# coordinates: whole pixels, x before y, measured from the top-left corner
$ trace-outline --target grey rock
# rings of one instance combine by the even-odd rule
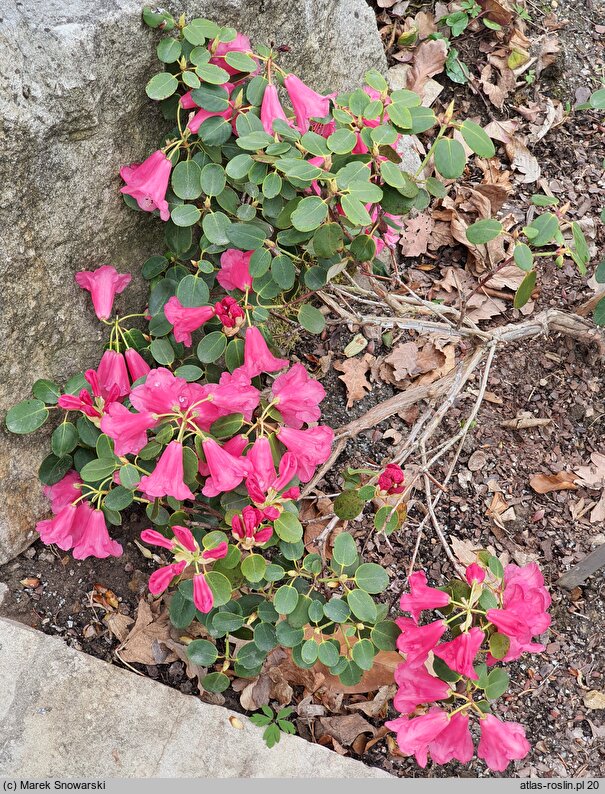
[[[388,774],[296,737],[283,734],[278,745],[269,750],[263,743],[261,729],[254,727],[246,717],[204,702],[69,648],[61,641],[11,621],[0,619],[0,776],[27,778],[189,777],[194,778],[255,777],[388,778]]]
[[[119,165],[143,159],[157,146],[163,127],[156,103],[148,101],[143,87],[161,66],[155,57],[156,34],[141,23],[142,0],[30,0],[26,3],[9,0],[0,9],[0,237],[0,336],[4,342],[0,367],[0,564],[20,552],[34,539],[33,523],[47,509],[35,474],[47,448],[41,435],[17,438],[5,432],[3,418],[10,405],[28,397],[34,380],[44,377],[60,381],[97,363],[104,331],[94,317],[88,296],[74,285],[74,272],[108,263],[137,275],[144,260],[161,247],[161,222],[125,208],[119,193]],[[292,48],[282,62],[319,90],[342,89],[356,84],[368,68],[387,69],[372,10],[361,0],[303,0],[295,4],[285,0],[186,0],[171,10],[193,16],[204,15],[247,32],[257,44],[270,41]],[[139,277],[118,300],[118,307],[141,305],[145,294]]]

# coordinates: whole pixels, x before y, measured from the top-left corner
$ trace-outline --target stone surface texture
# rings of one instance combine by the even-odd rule
[[[5,432],[3,418],[9,406],[29,396],[32,383],[43,376],[62,382],[71,374],[97,364],[103,331],[92,312],[88,296],[74,285],[74,272],[108,263],[137,274],[143,261],[161,245],[162,229],[158,219],[126,209],[120,196],[119,165],[143,159],[156,146],[163,128],[158,109],[144,94],[145,82],[162,67],[155,57],[156,34],[141,23],[142,2],[131,0],[6,0],[0,7],[0,281],[0,337],[4,343],[0,364],[0,564],[18,553],[33,540],[33,524],[45,509],[35,472],[46,450],[40,436],[16,438]],[[357,84],[368,67],[387,68],[372,10],[361,0],[299,0],[183,0],[182,5],[170,4],[170,10],[234,25],[258,43],[274,42],[292,48],[282,61],[318,90],[341,89]],[[145,298],[138,278],[116,305],[136,304]]]
[[[173,777],[310,777],[333,778],[390,778],[389,774],[284,733],[279,744],[268,750],[262,739],[262,731],[243,716],[175,691],[156,682],[69,648],[60,640],[8,620],[0,619],[0,775],[14,778]]]

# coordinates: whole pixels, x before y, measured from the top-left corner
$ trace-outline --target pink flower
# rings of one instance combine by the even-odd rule
[[[396,732],[397,743],[401,751],[407,755],[415,755],[416,760],[422,768],[426,767],[429,745],[435,741],[439,735],[448,725],[448,714],[438,708],[434,708],[424,715],[411,718],[401,717],[385,723],[386,727]]]
[[[203,613],[209,613],[213,606],[213,595],[205,576],[202,572],[201,574],[193,576],[193,600],[197,610]]]
[[[223,372],[220,378],[218,387],[213,394],[212,405],[223,415],[239,412],[243,414],[246,421],[250,421],[253,413],[260,401],[260,391],[251,385],[250,378],[241,368],[237,368],[233,373]]]
[[[237,514],[233,516],[231,524],[233,535],[240,540],[244,540],[252,541],[256,544],[261,545],[268,541],[273,534],[273,530],[271,526],[262,526],[266,518],[264,511],[250,506],[245,506],[242,510],[241,517]]]
[[[399,688],[393,700],[394,707],[403,714],[409,714],[419,705],[449,698],[449,684],[429,674],[424,667],[418,667],[403,663],[396,668],[394,678]]]
[[[114,440],[114,452],[119,457],[130,454],[138,454],[147,443],[147,430],[157,425],[158,421],[150,412],[145,411],[137,413],[132,413],[122,404],[115,402],[110,404],[101,420],[101,431]]]
[[[150,367],[140,354],[133,348],[129,348],[125,351],[124,355],[130,376],[133,382],[146,375],[150,372]]]
[[[187,560],[165,566],[158,569],[151,574],[148,585],[150,592],[154,595],[158,595],[166,590],[174,578],[182,574],[187,565]]]
[[[175,545],[175,541],[167,538],[158,531],[151,529],[146,529],[141,532],[141,540],[146,543],[164,548],[168,550],[172,551]]]
[[[171,528],[178,542],[183,548],[192,553],[198,551],[198,545],[193,535],[189,529],[185,527],[174,525]]]
[[[100,395],[104,396],[109,394],[113,386],[117,387],[119,397],[124,397],[130,392],[130,382],[126,366],[126,362],[122,354],[112,350],[106,350],[103,355],[96,371],[96,376],[98,380]],[[86,374],[91,373],[90,369]]]
[[[432,650],[434,654],[443,660],[450,669],[473,680],[478,680],[478,676],[474,669],[473,664],[478,651],[485,637],[484,631],[476,627],[472,627],[469,632],[463,632],[453,640],[443,643]]]
[[[119,274],[114,267],[105,265],[93,271],[84,271],[76,273],[75,278],[78,285],[90,292],[97,317],[102,320],[107,320],[111,314],[115,295],[122,292],[130,282],[132,277],[129,273]]]
[[[137,487],[142,492],[151,499],[165,496],[170,496],[179,501],[194,499],[194,495],[184,482],[183,453],[183,447],[181,443],[175,440],[170,442],[163,452],[151,474],[142,477]]]
[[[79,522],[77,522],[78,515],[82,517],[83,510],[78,514],[79,507],[72,504],[67,504],[61,508],[53,518],[49,520],[44,520],[37,523],[36,528],[40,535],[41,541],[47,545],[55,544],[64,551],[72,548],[74,541],[74,529]]]
[[[334,94],[326,96],[320,95],[305,84],[294,74],[288,74],[284,80],[284,84],[289,95],[296,119],[296,124],[300,132],[304,133],[308,131],[311,118],[323,118],[328,115],[330,107],[330,99],[333,98]]]
[[[280,119],[291,125],[291,123],[287,117],[280,102],[277,89],[273,83],[266,86],[261,105],[260,118],[266,133],[274,135],[273,124],[274,119]]]
[[[220,446],[213,439],[209,438],[201,442],[210,474],[202,490],[203,495],[211,497],[223,492],[228,492],[237,487],[248,473],[248,463],[243,459],[232,455]]]
[[[123,554],[122,546],[117,542],[111,539],[108,532],[103,512],[97,509],[89,511],[87,519],[78,538],[76,538],[72,554],[75,559],[82,560],[88,557],[105,558],[110,556],[119,557]]]
[[[261,504],[265,502],[267,493],[272,490],[276,495],[293,479],[297,470],[297,462],[295,456],[288,451],[280,460],[278,477],[276,474],[270,444],[267,438],[259,436],[247,456],[250,466],[250,473],[246,480],[246,487],[251,498],[254,502]]]
[[[240,369],[245,372],[248,377],[253,378],[264,372],[269,373],[282,369],[288,365],[288,361],[283,359],[278,359],[270,352],[266,342],[259,329],[254,326],[249,326],[246,331],[244,350],[244,364]]]
[[[515,639],[522,644],[529,642],[532,636],[530,627],[524,617],[509,609],[491,609],[486,612],[487,619],[496,626],[501,633]]]
[[[225,59],[225,55],[230,52],[243,52],[251,55],[251,47],[250,38],[238,32],[236,36],[232,41],[226,42],[221,42],[214,48],[213,55],[210,60],[210,63],[217,65],[229,73],[229,75],[233,75],[237,73],[237,69],[229,65]]]
[[[237,249],[229,249],[222,253],[220,260],[220,269],[217,274],[217,279],[219,283],[225,290],[230,291],[237,289],[245,292],[247,288],[252,287],[252,278],[249,271],[249,264],[253,251],[244,252]]]
[[[209,549],[205,549],[202,553],[201,560],[205,563],[218,560],[223,558],[227,555],[228,551],[228,544],[224,541],[223,541],[214,547]]]
[[[305,483],[311,480],[317,466],[323,463],[329,458],[334,438],[334,431],[328,426],[322,425],[304,430],[299,430],[287,427],[281,427],[276,436],[294,456],[297,464],[297,474],[301,482]]]
[[[130,395],[130,400],[133,406],[139,411],[147,411],[158,414],[164,414],[183,411],[190,406],[192,394],[190,386],[184,379],[176,377],[170,370],[160,367],[149,372],[144,383],[134,388]]]
[[[216,315],[221,322],[224,328],[230,329],[235,327],[241,325],[241,320],[245,317],[245,313],[235,298],[228,296],[215,304],[214,309]]]
[[[403,617],[395,620],[402,632],[397,639],[397,649],[406,655],[407,666],[414,667],[422,666],[428,657],[429,652],[433,650],[447,629],[444,620],[439,620],[419,628],[412,619]]]
[[[278,376],[271,387],[278,409],[284,420],[285,424],[299,430],[305,422],[309,423],[317,421],[321,414],[319,404],[325,397],[325,389],[319,382],[309,376],[303,364],[296,363],[287,371]]]
[[[244,462],[245,462],[245,458],[240,455],[248,445],[249,441],[247,437],[241,434],[238,434],[224,443],[221,449]],[[210,476],[210,470],[206,462],[200,458],[199,461],[198,470],[201,475],[205,477]]]
[[[176,296],[172,296],[167,302],[164,307],[164,313],[167,319],[173,326],[174,337],[177,342],[183,342],[187,348],[192,345],[192,332],[197,330],[201,327],[210,319],[214,316],[214,308],[210,306],[194,307],[184,307]]]
[[[380,475],[378,479],[378,486],[380,490],[388,494],[398,494],[404,492],[404,487],[403,483],[405,478],[404,473],[400,466],[396,464],[391,463],[386,466],[384,471]]]
[[[219,116],[228,121],[230,120],[233,113],[232,107],[228,107],[225,111],[210,111],[203,109],[198,110],[188,123],[187,126],[192,133],[197,134],[203,122],[210,118]],[[227,88],[228,83],[223,86]]]
[[[445,592],[427,586],[427,579],[424,571],[419,571],[409,575],[408,582],[411,592],[402,595],[400,601],[400,608],[404,611],[410,612],[417,624],[421,613],[424,609],[433,609],[439,607],[446,606],[450,601],[450,596]]]
[[[480,565],[476,563],[472,563],[466,568],[465,575],[466,580],[469,585],[471,585],[475,582],[480,584],[484,581],[485,577],[485,571]]]
[[[148,157],[143,163],[124,166],[120,169],[120,175],[126,184],[119,192],[132,196],[136,201],[141,210],[152,212],[158,208],[160,212],[160,216],[163,221],[168,221],[170,217],[169,207],[165,197],[172,166],[171,162],[162,151],[158,150]]]
[[[467,764],[473,756],[474,752],[473,740],[469,728],[469,719],[466,714],[458,713],[450,717],[448,725],[429,744],[428,748],[434,762],[438,764],[444,764],[454,759]]]
[[[59,513],[63,508],[70,504],[81,495],[81,489],[77,486],[83,483],[77,471],[71,469],[60,481],[51,486],[44,486],[43,490],[46,497],[50,500],[52,512],[55,514]]]
[[[99,418],[103,412],[96,407],[90,394],[86,389],[82,389],[77,396],[69,394],[60,395],[58,402],[58,406],[68,411],[77,410],[92,418]],[[115,397],[118,398],[117,389],[115,389]]]
[[[502,722],[492,714],[487,714],[481,721],[481,736],[477,750],[478,757],[484,759],[487,765],[491,770],[500,772],[505,770],[511,760],[519,760],[525,757],[530,750],[530,746],[526,738],[524,728],[517,722]]]

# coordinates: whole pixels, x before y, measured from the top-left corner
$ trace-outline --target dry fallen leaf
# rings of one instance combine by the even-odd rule
[[[336,740],[341,746],[349,747],[361,733],[368,733],[374,737],[375,732],[375,728],[363,717],[359,714],[350,714],[331,717],[320,717],[316,726],[316,732],[319,737],[326,733]],[[317,729],[320,725],[322,729],[318,733]]]
[[[527,411],[523,411],[514,419],[501,421],[500,426],[502,427],[519,430],[537,427],[546,426],[552,423],[552,419],[537,417]]]
[[[141,599],[138,607],[136,623],[122,644],[117,650],[121,659],[126,662],[153,665],[158,663],[158,644],[165,640],[171,641],[170,632],[170,622],[166,608],[158,614],[154,614],[151,607],[145,600]],[[178,655],[170,650],[162,659],[162,664],[178,660]]]
[[[590,690],[583,696],[584,705],[591,710],[598,710],[605,709],[605,693],[597,690]]]
[[[367,353],[361,358],[352,358],[342,362],[334,362],[334,368],[344,373],[338,377],[343,381],[347,390],[347,408],[351,408],[354,403],[362,399],[366,396],[366,392],[370,392],[372,388],[366,377],[366,374],[375,357]]]
[[[131,617],[114,612],[105,615],[103,621],[107,626],[113,635],[122,643],[126,640],[130,630],[129,628],[134,621]]]
[[[530,485],[533,490],[538,493],[543,494],[555,491],[566,490],[577,490],[576,477],[573,472],[568,472],[562,471],[558,473],[549,475],[541,473],[533,475],[530,479]]]
[[[444,70],[448,49],[446,41],[442,39],[423,41],[414,52],[414,62],[407,76],[408,83],[406,87],[422,96],[424,86],[428,79],[440,73]]]
[[[429,241],[432,235],[435,224],[435,222],[429,214],[425,213],[421,213],[415,217],[404,220],[404,229],[400,238],[400,243],[402,251],[402,255],[408,257],[416,257],[421,255],[427,253]]]
[[[21,585],[26,588],[37,588],[41,582],[40,578],[31,577],[20,580]]]
[[[346,708],[351,711],[363,711],[369,717],[385,717],[388,709],[388,704],[395,694],[397,687],[394,685],[386,685],[380,688],[372,700],[349,704]]]
[[[582,466],[575,469],[575,474],[577,475],[578,483],[582,486],[593,489],[600,489],[605,487],[605,455],[594,451],[591,455],[591,463],[587,466]]]

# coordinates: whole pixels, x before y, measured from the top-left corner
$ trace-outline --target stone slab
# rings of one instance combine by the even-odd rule
[[[283,734],[279,744],[268,750],[261,738],[262,731],[243,717],[222,707],[209,705],[151,680],[69,648],[61,640],[0,617],[0,776],[31,778],[155,777],[221,778],[244,777],[391,778],[388,774],[294,736]],[[244,729],[232,726],[229,717],[237,717]]]

